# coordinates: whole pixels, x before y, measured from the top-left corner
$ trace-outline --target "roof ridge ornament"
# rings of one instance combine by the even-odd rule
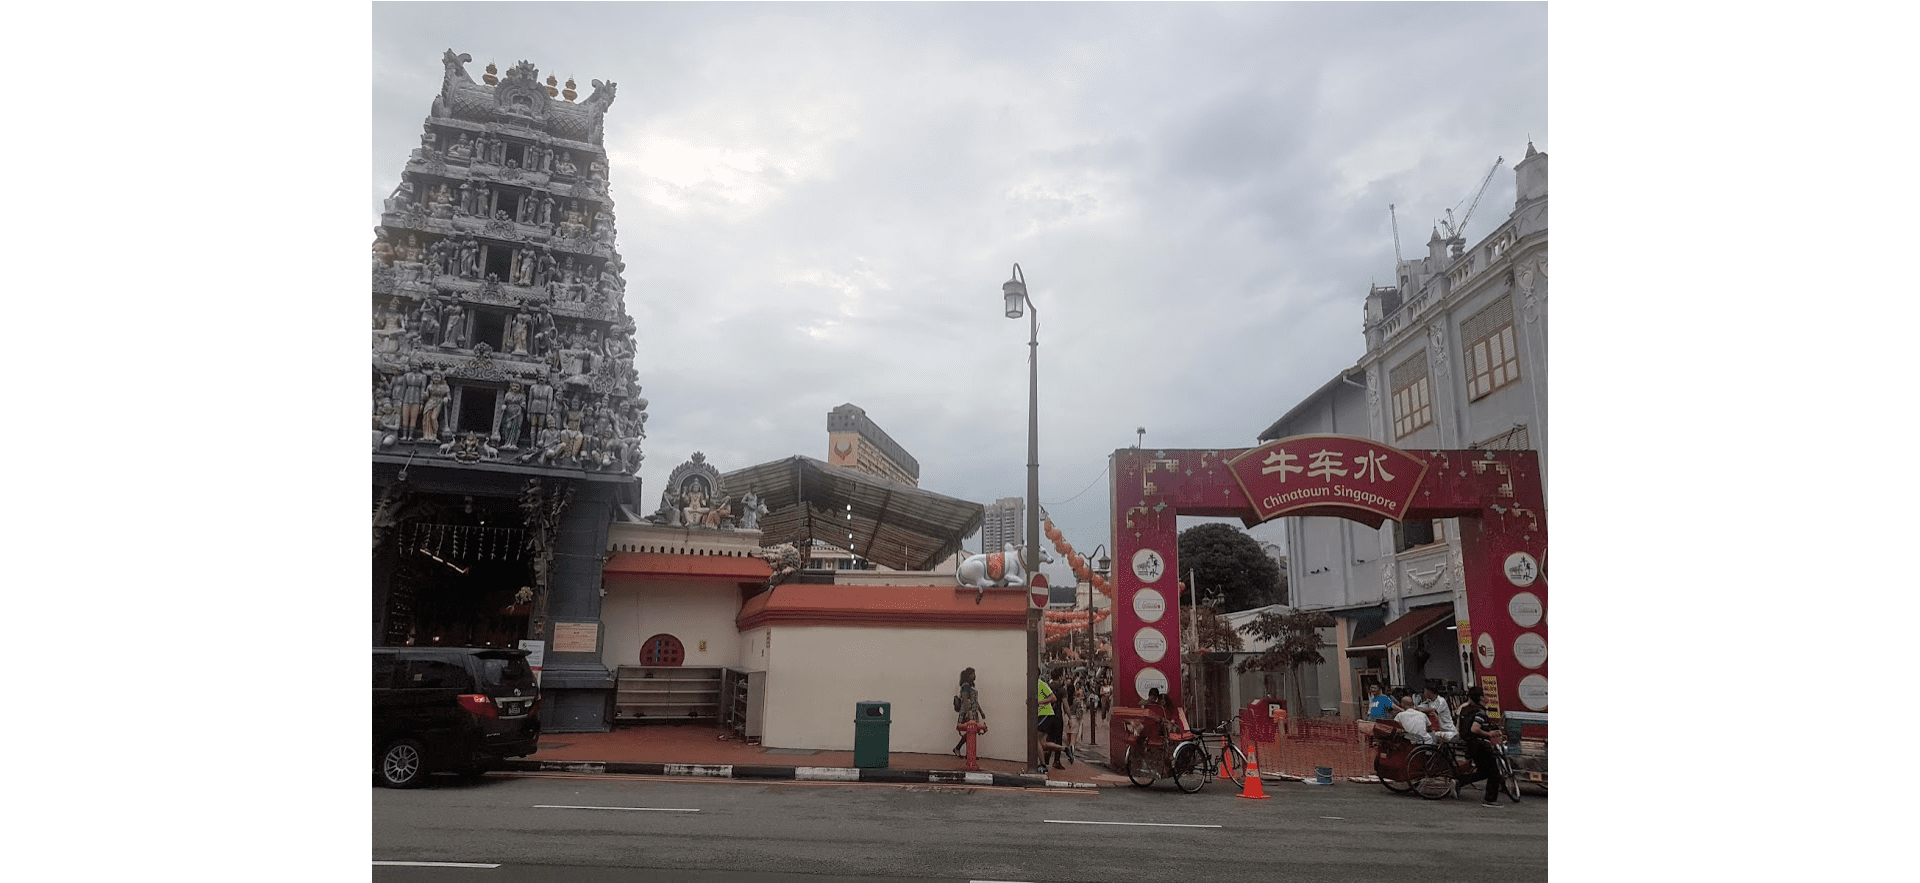
[[[617,84],[611,81],[603,82],[595,78],[591,83],[593,91],[581,106],[596,114],[604,113],[615,99]]]
[[[502,78],[502,82],[517,83],[522,82],[538,86],[538,69],[530,61],[521,60]]]

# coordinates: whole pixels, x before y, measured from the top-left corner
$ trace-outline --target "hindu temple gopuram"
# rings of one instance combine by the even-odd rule
[[[602,123],[615,95],[615,83],[594,81],[586,98],[523,60],[501,75],[490,62],[480,83],[466,69],[472,57],[447,51],[443,83],[383,212],[372,249],[373,645],[515,646],[522,640],[549,640],[556,622],[596,622],[600,613],[600,572],[609,526],[620,506],[639,508],[638,470],[647,415],[633,361],[635,324],[626,311]],[[550,712],[564,717],[572,689],[583,702],[597,703],[611,679],[595,652],[552,652],[544,658],[543,686]]]

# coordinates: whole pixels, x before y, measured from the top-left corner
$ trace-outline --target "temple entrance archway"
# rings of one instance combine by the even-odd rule
[[[1407,451],[1365,438],[1337,435],[1293,436],[1245,449],[1117,450],[1112,456],[1115,707],[1140,707],[1149,688],[1157,686],[1181,707],[1178,516],[1236,517],[1249,526],[1283,516],[1328,516],[1357,521],[1376,528],[1388,521],[1458,518],[1466,607],[1456,613],[1462,640],[1471,644],[1469,681],[1485,690],[1489,711],[1547,712],[1546,615],[1546,515],[1536,452],[1480,450]],[[1125,717],[1112,718],[1111,744],[1123,744]]]

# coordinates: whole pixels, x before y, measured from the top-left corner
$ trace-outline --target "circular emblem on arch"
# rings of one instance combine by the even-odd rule
[[[1140,549],[1133,556],[1131,564],[1135,576],[1143,582],[1150,583],[1156,582],[1166,571],[1165,559],[1157,552],[1151,549]]]
[[[1496,658],[1496,648],[1494,640],[1489,633],[1483,632],[1477,638],[1475,644],[1475,654],[1477,663],[1483,668],[1490,668],[1494,665]]]
[[[1143,588],[1137,590],[1133,598],[1132,605],[1135,615],[1143,622],[1157,622],[1165,614],[1166,604],[1164,596],[1155,589]]]
[[[1539,567],[1536,559],[1527,552],[1522,551],[1510,554],[1504,561],[1503,570],[1506,576],[1513,585],[1523,588],[1531,586],[1539,576]]]
[[[1545,711],[1548,707],[1548,683],[1545,675],[1531,674],[1519,681],[1517,689],[1519,700],[1529,709],[1535,711]]]
[[[1134,680],[1134,685],[1139,701],[1143,702],[1153,688],[1158,688],[1162,695],[1166,695],[1168,688],[1168,680],[1166,675],[1154,667],[1146,667],[1138,672]]]
[[[1531,592],[1518,592],[1509,600],[1508,611],[1514,623],[1524,628],[1530,628],[1540,623],[1543,617],[1543,606],[1539,598]]]
[[[1153,627],[1143,627],[1136,632],[1133,641],[1135,651],[1143,662],[1154,663],[1159,662],[1165,655],[1167,648],[1167,642],[1163,633]]]
[[[1512,649],[1517,662],[1529,669],[1538,669],[1547,662],[1547,645],[1545,639],[1537,633],[1527,632],[1522,634],[1514,640]]]

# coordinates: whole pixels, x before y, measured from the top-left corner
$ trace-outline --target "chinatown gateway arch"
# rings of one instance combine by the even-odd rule
[[[1300,435],[1245,449],[1117,450],[1112,456],[1112,500],[1115,573],[1114,692],[1109,745],[1125,744],[1130,716],[1119,709],[1141,707],[1149,690],[1156,687],[1182,708],[1178,617],[1170,612],[1178,597],[1178,516],[1237,517],[1249,526],[1283,516],[1330,516],[1378,527],[1386,521],[1459,518],[1467,605],[1458,622],[1462,635],[1471,635],[1473,678],[1485,693],[1487,710],[1547,713],[1546,618],[1546,514],[1535,450],[1403,450],[1368,439],[1342,435]]]

